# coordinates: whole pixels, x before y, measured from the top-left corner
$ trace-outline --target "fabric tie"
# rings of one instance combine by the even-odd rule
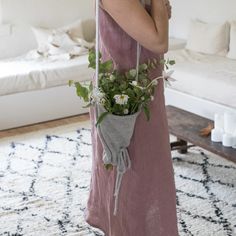
[[[114,193],[115,199],[114,215],[116,215],[117,214],[118,204],[119,193],[123,176],[126,171],[130,168],[131,168],[131,162],[127,148],[122,148],[119,153],[117,167],[117,173],[115,187]]]

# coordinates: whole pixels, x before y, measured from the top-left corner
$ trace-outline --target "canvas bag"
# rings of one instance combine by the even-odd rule
[[[116,179],[114,193],[115,201],[113,214],[116,215],[117,214],[119,193],[122,181],[123,176],[127,170],[131,168],[131,162],[128,150],[127,149],[130,144],[134,129],[136,120],[141,111],[140,110],[135,113],[130,115],[121,116],[110,114],[106,115],[102,121],[97,127],[98,134],[102,144],[103,148],[103,160],[104,164],[110,164],[116,167]],[[100,0],[97,0],[96,3],[96,77],[96,87],[98,87],[99,63],[99,8],[99,4]],[[137,41],[137,50],[136,73],[136,82],[138,79],[138,71],[141,47]],[[96,120],[103,113],[107,110],[100,104],[96,104]],[[142,4],[145,3],[141,0]]]

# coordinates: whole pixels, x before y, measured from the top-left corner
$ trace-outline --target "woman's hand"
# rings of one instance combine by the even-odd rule
[[[171,18],[172,14],[172,6],[170,4],[169,0],[164,0],[165,6],[166,6],[169,19]]]

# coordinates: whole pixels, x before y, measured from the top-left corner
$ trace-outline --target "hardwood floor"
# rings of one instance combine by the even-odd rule
[[[39,123],[27,126],[0,131],[0,139],[3,138],[26,133],[34,131],[43,130],[43,129],[52,128],[64,125],[71,124],[75,123],[89,120],[89,113],[81,115],[69,117],[46,122]]]

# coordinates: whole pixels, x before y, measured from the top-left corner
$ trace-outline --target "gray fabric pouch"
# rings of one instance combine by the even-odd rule
[[[131,166],[131,162],[127,148],[129,146],[133,133],[135,125],[136,120],[141,111],[139,111],[134,114],[130,115],[121,116],[110,114],[106,115],[102,121],[97,127],[98,133],[103,146],[103,160],[104,164],[111,164],[116,167],[117,174],[116,179],[114,194],[115,198],[115,202],[114,215],[116,215],[117,209],[118,200],[118,196],[120,188],[123,175]],[[106,111],[104,107],[98,104],[97,107],[98,116],[99,116]]]

